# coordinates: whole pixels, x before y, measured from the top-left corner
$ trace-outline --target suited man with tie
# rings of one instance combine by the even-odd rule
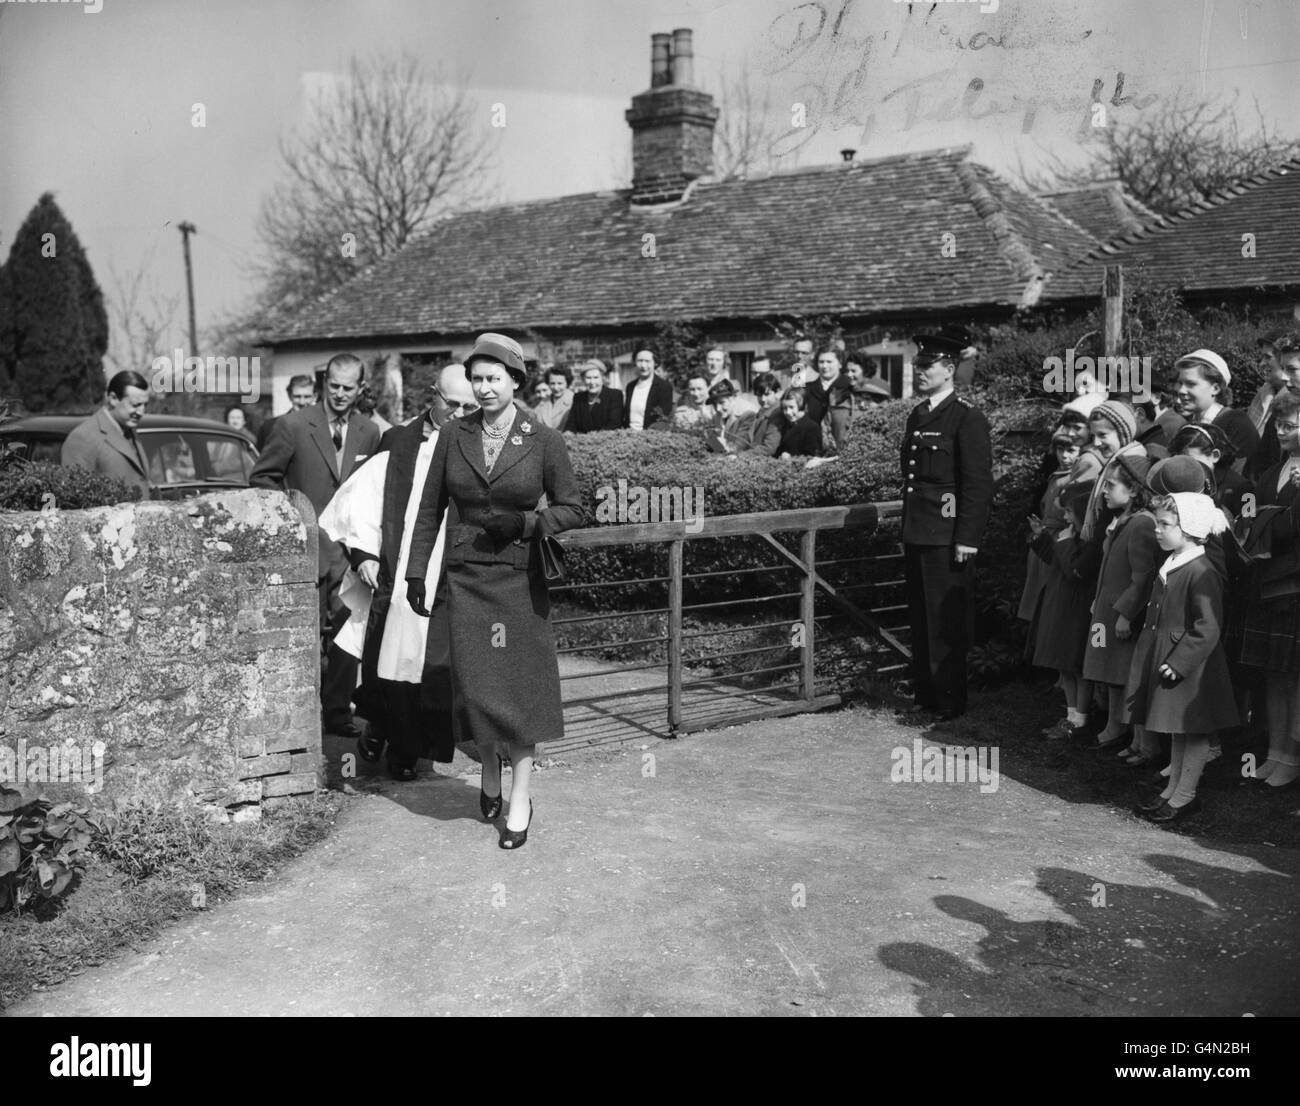
[[[92,416],[76,426],[63,443],[60,459],[61,465],[82,467],[139,488],[142,500],[151,498],[147,460],[135,432],[145,412],[149,396],[149,383],[138,373],[129,370],[116,373],[108,383],[103,405]]]
[[[914,336],[918,349],[914,363],[916,390],[926,398],[908,416],[900,457],[904,488],[902,526],[905,561],[905,582],[911,632],[912,670],[916,708],[936,712],[950,720],[966,711],[966,659],[974,624],[973,563],[990,515],[994,484],[989,424],[983,413],[954,391],[954,375],[964,344],[960,339],[944,334]]]
[[[322,404],[294,410],[276,420],[271,435],[249,478],[251,486],[302,491],[319,514],[355,467],[378,449],[381,432],[371,419],[355,410],[364,382],[364,364],[353,354],[338,354],[327,363]],[[327,731],[356,739],[361,734],[352,717],[351,698],[357,682],[357,660],[332,644],[327,644],[327,668],[322,683],[323,723]],[[321,609],[321,631],[326,644],[347,619],[348,610],[338,598],[338,589],[349,562],[342,546],[321,534],[318,585]]]

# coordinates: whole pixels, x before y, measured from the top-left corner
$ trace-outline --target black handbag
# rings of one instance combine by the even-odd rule
[[[564,550],[556,538],[549,534],[538,536],[537,543],[539,561],[543,577],[548,587],[559,586],[567,583],[568,576]]]

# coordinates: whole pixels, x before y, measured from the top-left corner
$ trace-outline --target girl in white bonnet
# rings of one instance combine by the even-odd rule
[[[1223,614],[1223,578],[1205,556],[1205,538],[1226,528],[1226,521],[1208,494],[1180,492],[1153,501],[1157,542],[1169,555],[1158,571],[1131,669],[1128,691],[1134,722],[1171,737],[1171,772],[1163,793],[1138,805],[1139,812],[1153,822],[1169,824],[1195,813],[1201,804],[1195,793],[1208,753],[1212,733],[1235,726],[1238,718],[1222,640]]]

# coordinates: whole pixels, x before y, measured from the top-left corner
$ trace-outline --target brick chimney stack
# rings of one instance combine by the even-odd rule
[[[692,31],[678,28],[670,34],[652,35],[651,89],[635,96],[625,117],[633,132],[633,203],[648,204],[671,202],[680,199],[691,181],[711,173],[714,129],[719,113],[712,96],[694,87]]]

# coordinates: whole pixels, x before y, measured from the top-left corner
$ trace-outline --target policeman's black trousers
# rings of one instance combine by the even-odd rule
[[[916,704],[950,717],[964,713],[967,705],[967,654],[974,630],[974,576],[972,563],[956,564],[952,545],[934,546],[904,544],[905,578],[911,635],[913,685]]]

